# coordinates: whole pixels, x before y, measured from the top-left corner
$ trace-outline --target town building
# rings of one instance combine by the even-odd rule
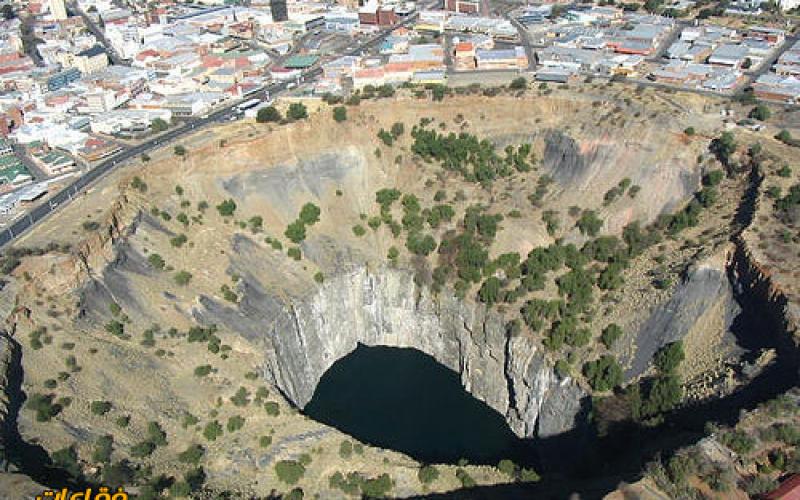
[[[786,76],[791,75],[800,77],[800,41],[797,41],[779,57],[774,67],[776,74]]]
[[[283,22],[289,20],[287,5],[287,0],[270,0],[270,7],[271,15],[273,22]]]
[[[20,107],[16,105],[5,105],[0,108],[0,137],[7,137],[13,129],[24,124],[24,116]]]
[[[422,33],[443,33],[445,24],[449,16],[449,13],[444,11],[425,10],[419,11],[418,20],[414,27],[415,31]]]
[[[528,67],[528,60],[523,47],[518,46],[510,49],[476,50],[475,55],[476,67],[480,70],[522,70]]]
[[[541,82],[552,83],[567,84],[577,77],[577,73],[568,69],[554,68],[544,68],[537,71],[535,75],[535,79]]]
[[[327,31],[335,32],[339,33],[352,34],[356,32],[360,25],[358,13],[345,13],[337,12],[335,13],[329,13],[324,16],[324,29]]]
[[[53,176],[68,173],[76,170],[76,164],[73,158],[63,152],[52,149],[46,148],[41,151],[33,154],[32,157],[35,163],[46,172],[48,176]]]
[[[48,77],[46,82],[48,91],[56,91],[68,86],[72,83],[78,81],[81,77],[81,71],[77,68],[69,68],[56,73]]]
[[[270,68],[270,73],[273,79],[279,81],[284,81],[297,80],[302,74],[302,70],[298,69],[292,69],[281,66],[277,66]]]
[[[788,478],[781,482],[778,488],[762,496],[763,500],[794,500],[800,497],[800,474],[793,474]]]
[[[476,46],[471,42],[460,42],[455,44],[454,49],[453,58],[454,68],[457,70],[474,70],[476,67],[476,62],[475,58],[476,54]]]
[[[73,153],[82,146],[88,137],[86,133],[70,128],[66,123],[54,121],[44,121],[38,122],[28,121],[22,126],[15,130],[12,135],[19,144],[45,143],[52,148],[60,148],[66,151]]]
[[[358,15],[360,24],[367,26],[391,26],[397,23],[399,17],[395,11],[395,6],[390,4],[384,4],[374,0],[370,0],[359,9]]]
[[[68,17],[65,0],[49,0],[49,4],[50,12],[52,18],[58,21],[66,20]]]
[[[780,45],[785,40],[786,32],[782,29],[760,26],[751,26],[745,30],[744,36],[748,38],[763,40],[772,45]]]
[[[100,114],[91,118],[91,132],[123,137],[136,137],[150,132],[151,124],[157,119],[162,120],[168,124],[172,118],[172,112],[168,109],[141,110],[127,109],[120,109]]]
[[[0,157],[5,156],[11,154],[13,154],[13,149],[8,141],[2,138],[0,138]]]
[[[488,15],[488,6],[486,0],[445,0],[445,10],[461,14],[475,14]]]
[[[14,153],[9,144],[5,139],[0,139],[0,192],[5,192],[31,182],[33,178],[29,171]]]
[[[714,49],[708,59],[709,64],[717,65],[732,68],[741,68],[748,54],[748,48],[742,45],[724,44]]]
[[[481,34],[489,35],[496,39],[510,41],[518,39],[518,33],[516,29],[510,21],[503,19],[498,19],[486,17],[481,17],[457,15],[452,15],[444,22],[444,30],[464,33]]]
[[[357,56],[343,56],[327,63],[322,64],[323,76],[322,74],[323,79],[338,81],[343,77],[351,77],[360,66],[361,62],[361,58]]]
[[[319,59],[319,57],[315,55],[295,55],[290,57],[284,61],[284,67],[290,69],[299,69],[304,70],[309,68],[313,66]]]
[[[420,85],[442,85],[446,84],[447,78],[446,72],[443,70],[437,70],[433,71],[423,71],[415,72],[410,82]]]
[[[121,151],[123,149],[117,143],[105,140],[95,136],[88,138],[80,148],[78,148],[76,154],[86,161],[89,162],[94,162],[102,160]]]
[[[758,77],[752,84],[754,95],[758,98],[785,102],[796,103],[800,102],[800,78],[792,75],[787,76],[768,73]]]
[[[99,45],[95,45],[92,47],[80,52],[72,57],[72,62],[71,66],[76,67],[82,74],[88,74],[105,69],[108,65],[108,57],[104,49]]]
[[[658,82],[706,89],[716,91],[731,91],[740,83],[743,76],[741,72],[729,67],[707,64],[688,63],[680,61],[674,61],[653,71],[650,75],[651,79]]]

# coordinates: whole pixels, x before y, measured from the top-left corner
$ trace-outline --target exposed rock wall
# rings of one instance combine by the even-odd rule
[[[112,206],[105,220],[102,224],[102,229],[93,233],[80,244],[73,252],[77,259],[73,286],[77,288],[96,272],[100,272],[117,257],[117,244],[123,241],[126,237],[134,232],[142,216],[141,212],[135,204],[130,202],[127,194],[122,193]]]
[[[776,345],[779,355],[800,368],[800,354],[798,350],[800,343],[800,301],[792,292],[796,282],[795,276],[789,272],[783,272],[760,249],[762,238],[754,229],[756,217],[771,217],[771,204],[763,188],[765,177],[758,165],[752,165],[750,176],[751,185],[741,203],[737,217],[742,225],[742,229],[733,239],[735,246],[729,270],[731,281],[735,283],[740,294],[746,295],[753,305],[761,311],[764,323],[764,331],[776,332],[777,337],[769,340]]]
[[[20,410],[23,395],[20,390],[21,376],[20,362],[21,358],[21,347],[8,332],[0,329],[0,500],[26,498],[34,498],[47,488],[38,483],[28,475],[30,462],[35,461],[34,468],[40,472],[43,468],[46,455],[30,453],[31,446],[21,440],[17,427],[17,415]],[[42,451],[40,447],[36,451]]]
[[[13,362],[15,345],[10,337],[4,332],[0,330],[0,470],[6,470],[8,466],[6,447],[7,435],[6,428],[9,421],[9,414],[12,410],[11,405],[11,396],[8,392],[10,381],[9,379]]]
[[[780,355],[784,355],[796,365],[800,367],[800,355],[798,355],[798,344],[800,344],[800,304],[788,300],[784,292],[775,282],[770,271],[760,264],[758,260],[749,249],[748,242],[740,236],[736,241],[736,249],[733,255],[731,268],[732,278],[741,292],[747,295],[759,309],[764,322],[764,332],[777,332],[777,338],[771,339],[778,347]]]
[[[555,435],[573,429],[586,393],[572,380],[558,377],[539,348],[526,338],[509,336],[503,318],[479,305],[464,302],[449,296],[431,297],[428,291],[414,285],[411,273],[385,268],[373,273],[362,268],[328,280],[314,293],[301,300],[288,301],[283,304],[270,328],[266,361],[266,373],[289,400],[300,408],[309,402],[321,377],[332,364],[355,349],[358,344],[414,348],[432,356],[440,363],[458,373],[466,390],[505,416],[513,431],[523,437]]]
[[[595,207],[605,222],[605,231],[618,234],[627,223],[637,220],[645,224],[653,221],[661,214],[671,212],[685,203],[699,187],[701,172],[693,156],[693,149],[677,144],[644,127],[631,127],[622,134],[607,128],[599,128],[587,133],[557,129],[546,130],[539,136],[543,139],[541,168],[556,182],[552,189],[558,196],[548,198],[548,204],[556,208],[577,205],[583,207]],[[611,207],[603,203],[605,194],[624,179],[643,190],[638,196],[626,196]]]
[[[727,275],[727,267],[730,257],[727,251],[698,262],[687,273],[685,278],[675,288],[668,300],[653,309],[649,316],[638,330],[636,341],[636,350],[630,365],[625,375],[627,380],[637,377],[646,371],[654,354],[666,344],[680,340],[688,335],[698,326],[707,322],[706,316],[722,313],[725,328],[729,327],[740,310],[734,298],[733,290]]]
[[[751,296],[756,306],[763,310],[765,326],[782,333],[781,338],[777,339],[784,354],[790,355],[794,363],[798,362],[797,348],[800,341],[800,304],[790,291],[783,288],[787,286],[791,289],[794,282],[793,277],[787,273],[781,274],[759,248],[762,239],[758,232],[752,230],[755,217],[771,216],[762,204],[770,202],[762,189],[764,177],[761,171],[755,168],[751,172],[752,187],[738,215],[745,227],[734,239],[736,247],[732,257],[731,278],[741,290]]]

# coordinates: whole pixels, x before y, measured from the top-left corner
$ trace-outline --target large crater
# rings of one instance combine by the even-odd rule
[[[505,416],[511,428],[521,437],[532,437],[537,429],[540,436],[557,434],[573,428],[586,393],[570,378],[561,379],[555,375],[543,352],[527,339],[513,337],[506,329],[506,322],[498,314],[486,311],[484,307],[465,303],[451,296],[432,298],[427,289],[416,287],[411,273],[385,268],[370,272],[364,267],[350,273],[336,276],[303,301],[285,305],[270,326],[270,352],[265,363],[266,373],[289,399],[299,407],[304,407],[310,400],[321,377],[336,361],[353,351],[359,344],[414,348],[431,356],[443,365],[458,373],[466,390]]]
[[[65,341],[74,342],[79,363],[98,352],[114,363],[87,363],[58,389],[76,400],[62,417],[66,424],[53,431],[23,412],[20,426],[27,438],[44,436],[44,446],[55,449],[79,438],[87,450],[100,432],[120,432],[108,422],[85,414],[92,401],[119,395],[119,411],[161,423],[183,448],[199,439],[195,427],[180,425],[184,413],[200,416],[198,427],[248,411],[230,403],[241,386],[254,395],[262,383],[281,410],[277,425],[260,411],[247,414],[245,429],[208,444],[215,454],[208,464],[209,476],[223,483],[241,472],[257,479],[277,461],[297,458],[325,439],[325,449],[334,450],[342,438],[332,429],[296,416],[285,404],[303,410],[326,372],[360,345],[417,349],[456,373],[465,390],[499,413],[519,438],[562,437],[586,424],[591,405],[590,386],[582,373],[584,364],[608,353],[619,358],[630,381],[646,372],[652,355],[666,343],[712,331],[722,337],[738,312],[727,277],[722,235],[696,254],[665,238],[664,272],[674,281],[655,292],[647,268],[629,271],[625,290],[597,292],[591,312],[581,316],[592,343],[548,350],[542,344],[549,329],[510,328],[528,299],[562,299],[552,272],[544,286],[489,308],[478,299],[478,289],[489,276],[508,281],[508,289],[521,285],[520,273],[506,280],[505,268],[482,272],[459,298],[453,278],[439,292],[432,291],[434,268],[448,255],[415,255],[407,245],[408,229],[394,235],[386,221],[373,227],[367,222],[380,214],[375,192],[390,187],[415,196],[426,210],[438,203],[450,203],[456,216],[445,223],[423,227],[439,243],[466,228],[465,216],[473,206],[503,218],[486,247],[488,261],[515,252],[524,260],[531,250],[558,242],[580,247],[593,238],[575,227],[580,213],[591,208],[602,222],[596,236],[619,236],[626,225],[637,220],[644,226],[684,205],[699,187],[702,175],[716,163],[707,155],[707,139],[683,135],[688,119],[637,98],[632,101],[593,99],[589,94],[571,99],[558,98],[474,100],[453,98],[435,106],[413,99],[394,107],[379,103],[350,108],[348,122],[335,125],[325,112],[292,126],[236,130],[193,143],[185,160],[163,151],[140,175],[150,189],[138,192],[124,176],[68,206],[44,238],[77,227],[95,207],[114,206],[109,223],[70,257],[29,269],[35,287],[43,276],[58,275],[59,283],[19,301],[20,311],[50,294],[60,300],[57,314],[32,313],[21,328],[32,329],[39,322],[57,325]],[[471,134],[490,141],[501,156],[507,145],[531,144],[532,167],[483,185],[414,155],[410,129],[424,120],[437,131]],[[43,349],[25,351],[26,390],[39,391],[49,376],[40,367],[64,364],[64,353]],[[320,221],[309,225],[301,242],[291,244],[285,232],[308,202],[321,208]],[[185,340],[190,327],[217,326],[217,351]],[[614,349],[599,343],[600,332],[611,321],[618,321],[625,333]],[[399,121],[407,131],[389,147],[376,137]],[[315,462],[308,475],[323,478],[308,491],[326,491],[328,468]],[[273,445],[265,451],[241,444],[259,442],[268,426],[276,430]],[[621,185],[639,188],[605,204],[607,194]],[[235,214],[226,216],[214,208],[224,200],[236,202]],[[119,450],[127,450],[139,439],[134,435],[121,437]],[[706,265],[687,265],[711,254],[721,257]],[[392,209],[395,222],[404,217],[399,199]],[[161,325],[150,340],[140,338],[151,325]],[[544,218],[552,210],[556,229],[548,230]],[[655,250],[646,257],[648,267],[660,257]],[[691,123],[701,129],[703,117],[698,111]],[[116,334],[121,322],[130,339]],[[416,471],[403,481],[417,485]],[[184,271],[192,274],[189,280],[175,280]],[[359,463],[379,462],[374,454]],[[599,274],[599,260],[588,267]]]

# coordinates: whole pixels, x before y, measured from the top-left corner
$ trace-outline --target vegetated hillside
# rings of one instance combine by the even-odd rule
[[[774,363],[775,358],[784,358],[786,370],[758,385],[757,390],[773,394],[783,385],[796,386],[760,404],[753,410],[744,412],[728,425],[707,425],[705,436],[695,444],[664,455],[648,464],[642,480],[630,485],[626,484],[607,498],[620,498],[624,495],[658,496],[658,491],[667,497],[696,498],[753,498],[771,492],[783,481],[800,471],[800,456],[797,449],[800,428],[798,417],[800,406],[796,387],[798,332],[797,268],[798,244],[797,218],[800,195],[795,157],[797,145],[788,140],[792,136],[784,130],[772,138],[762,136],[747,149],[756,167],[752,172],[752,186],[739,215],[743,231],[734,233],[735,252],[731,268],[743,290],[760,305],[759,316],[751,328],[749,339],[775,337],[771,349],[761,351],[759,356],[744,365],[745,370],[758,372],[758,367]]]
[[[753,260],[770,279],[774,288],[773,293],[778,292],[785,297],[788,318],[787,322],[797,325],[800,321],[800,311],[798,307],[800,300],[800,264],[798,264],[798,251],[800,219],[800,167],[795,160],[798,150],[798,144],[784,144],[779,145],[771,144],[770,150],[760,153],[764,156],[763,165],[758,174],[761,179],[759,192],[752,223],[742,236],[742,240]]]
[[[775,399],[769,400],[752,411],[744,412],[736,425],[731,427],[707,426],[708,437],[703,438],[694,445],[683,448],[663,460],[649,463],[643,480],[631,485],[623,485],[617,492],[605,497],[609,500],[633,496],[643,498],[756,498],[777,488],[781,480],[800,471],[797,450],[800,428],[798,417],[798,395],[795,389]]]
[[[10,319],[23,351],[25,407],[19,414],[19,432],[48,450],[55,465],[97,481],[142,485],[146,492],[169,488],[177,495],[202,487],[260,495],[302,487],[303,491],[402,495],[514,480],[535,481],[534,471],[516,467],[438,466],[437,475],[398,453],[364,446],[297,413],[296,383],[312,383],[334,359],[315,360],[305,355],[320,346],[291,342],[331,328],[315,305],[354,276],[368,274],[353,302],[377,318],[398,324],[415,311],[449,336],[427,338],[423,327],[405,342],[434,352],[446,366],[450,342],[472,339],[462,379],[522,436],[588,426],[581,413],[593,394],[603,423],[631,420],[650,427],[683,398],[683,381],[712,379],[721,364],[736,367],[740,353],[727,331],[736,311],[726,273],[728,244],[753,158],[732,137],[720,136],[712,115],[683,113],[649,95],[614,96],[600,91],[569,98],[451,98],[433,106],[425,100],[348,106],[346,121],[334,121],[328,111],[289,126],[247,125],[201,134],[184,144],[186,155],[164,150],[140,168],[106,181],[24,239],[28,249],[57,241],[47,252],[17,250],[3,259],[12,276],[2,292],[16,306]],[[690,384],[693,399],[710,398],[748,380],[737,372],[725,389],[704,383]],[[372,303],[380,284],[396,280],[404,295]],[[336,332],[353,342],[366,324],[346,317]],[[447,302],[462,326],[454,334],[435,305]],[[687,315],[677,317],[674,310],[700,297],[709,299]],[[284,322],[299,310],[312,310],[313,322]],[[733,169],[727,159],[737,149],[743,154]],[[373,342],[389,342],[381,325]]]

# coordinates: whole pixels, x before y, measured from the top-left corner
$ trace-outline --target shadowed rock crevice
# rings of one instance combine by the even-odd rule
[[[503,318],[479,305],[469,304],[450,296],[431,297],[427,289],[419,289],[408,272],[385,268],[372,272],[362,269],[332,278],[306,299],[284,302],[267,329],[266,375],[295,406],[302,408],[309,402],[322,375],[338,360],[349,354],[359,345],[413,348],[431,356],[439,363],[457,373],[464,388],[474,396],[504,416],[512,430],[520,437],[533,437],[538,426],[541,435],[554,434],[573,428],[585,393],[571,378],[559,379],[537,345],[525,337],[509,338]]]

